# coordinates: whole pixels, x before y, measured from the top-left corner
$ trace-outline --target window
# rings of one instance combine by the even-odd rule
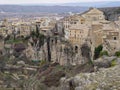
[[[76,24],[76,22],[73,23]]]
[[[115,38],[114,36],[114,40],[117,40],[116,36]]]
[[[78,53],[78,46],[75,46],[75,52]]]

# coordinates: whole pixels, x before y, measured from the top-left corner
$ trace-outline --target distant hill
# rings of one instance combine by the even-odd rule
[[[0,11],[5,12],[20,13],[31,13],[32,11],[32,13],[36,12],[40,12],[55,13],[59,13],[74,12],[75,13],[82,12],[86,11],[88,8],[89,7],[85,7],[75,6],[77,7],[71,6],[32,6],[18,5],[0,5]]]
[[[0,14],[1,12],[0,16],[0,18],[2,13],[10,12],[11,13],[19,13],[16,15],[23,13],[28,13],[26,14],[32,13],[34,15],[36,13],[60,13],[58,14],[70,12],[77,13],[81,13],[89,9],[89,7],[85,7],[83,3],[83,6],[43,6],[35,5],[37,6],[29,5],[0,5]],[[99,9],[103,11],[105,14],[107,19],[110,20],[117,20],[117,17],[120,16],[120,6],[118,7],[99,7]],[[115,4],[111,2],[113,4],[112,6],[120,5],[118,4],[120,3],[116,4]],[[5,16],[5,14],[2,15],[3,16]],[[111,5],[110,3],[109,5]]]
[[[118,20],[118,16],[120,16],[120,7],[109,7],[107,8],[98,8],[102,11],[103,11],[106,16],[106,19],[111,20]]]
[[[91,2],[77,3],[69,3],[61,4],[61,6],[75,6],[88,7],[119,7],[120,5],[120,1],[101,1],[99,2]]]

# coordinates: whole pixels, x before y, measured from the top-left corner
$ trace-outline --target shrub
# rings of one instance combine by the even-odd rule
[[[100,56],[104,56],[102,55],[108,56],[108,52],[106,51],[101,51],[100,54]]]
[[[116,51],[118,52],[115,52],[115,56],[120,57],[120,51]]]
[[[115,59],[114,58],[111,62],[111,67],[115,66],[116,64],[117,66],[117,63]]]
[[[103,47],[104,46],[100,45],[99,46],[95,48],[94,55],[94,59],[100,58],[99,57],[101,50],[102,52]]]
[[[40,62],[40,66],[42,66],[46,64],[47,63],[46,60],[41,60]]]

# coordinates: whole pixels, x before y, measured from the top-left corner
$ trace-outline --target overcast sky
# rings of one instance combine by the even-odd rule
[[[64,3],[77,2],[89,2],[102,1],[120,1],[120,0],[0,0],[0,4],[36,4],[49,3]]]

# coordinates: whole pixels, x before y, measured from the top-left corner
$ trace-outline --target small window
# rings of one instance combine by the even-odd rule
[[[55,40],[51,40],[52,44],[54,41]]]
[[[76,24],[76,22],[73,23]]]
[[[78,46],[75,46],[75,52],[78,53]]]
[[[114,40],[117,40],[116,36],[115,38],[114,36]]]

